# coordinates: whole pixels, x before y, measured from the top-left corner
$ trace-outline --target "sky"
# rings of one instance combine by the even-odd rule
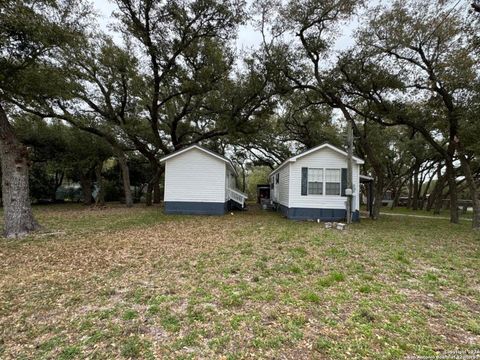
[[[258,47],[261,43],[262,39],[260,32],[256,31],[250,23],[246,25],[242,25],[239,30],[237,42],[237,47],[246,49]],[[108,30],[108,26],[112,21],[111,15],[116,7],[113,3],[108,0],[92,0],[93,4],[99,15],[99,21],[102,28],[107,31]],[[353,21],[353,22],[342,27],[342,34],[339,35],[335,47],[338,50],[344,50],[353,44],[353,32],[359,22]]]

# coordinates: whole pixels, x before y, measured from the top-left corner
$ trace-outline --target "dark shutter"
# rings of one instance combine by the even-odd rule
[[[345,191],[347,187],[347,168],[342,168],[341,181],[341,196],[346,196],[346,191]]]
[[[308,168],[304,167],[302,169],[302,173],[301,190],[301,194],[302,196],[306,196],[308,193]]]

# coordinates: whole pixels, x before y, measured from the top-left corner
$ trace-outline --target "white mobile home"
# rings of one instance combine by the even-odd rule
[[[165,175],[164,200],[165,212],[171,214],[194,214],[217,215],[223,214],[233,206],[244,208],[247,196],[235,189],[235,181],[236,171],[230,160],[216,153],[198,145],[193,145],[187,148],[177,151],[159,160],[165,163]]]
[[[288,159],[270,174],[271,198],[283,215],[290,219],[334,221],[346,218],[346,202],[347,198],[345,193],[347,180],[347,153],[340,149],[329,144],[323,144]],[[360,185],[359,179],[360,173],[360,165],[365,162],[357,157],[353,157],[353,204],[352,208],[354,220],[359,220],[360,196],[359,197]]]

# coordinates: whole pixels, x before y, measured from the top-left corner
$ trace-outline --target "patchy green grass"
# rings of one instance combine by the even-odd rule
[[[253,210],[220,217],[166,216],[156,207],[90,209],[77,205],[35,207],[36,215],[45,228],[43,232],[19,241],[0,241],[0,359],[44,359],[115,358],[138,359],[243,358],[396,359],[411,355],[436,355],[447,351],[480,349],[480,234],[473,232],[467,222],[452,226],[447,220],[403,217],[385,217],[377,221],[364,220],[345,231],[327,230],[317,223],[288,221],[278,214]]]

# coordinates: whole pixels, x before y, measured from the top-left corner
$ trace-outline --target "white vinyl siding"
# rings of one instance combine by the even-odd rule
[[[290,165],[288,164],[282,168],[279,172],[275,174],[271,177],[270,182],[271,184],[273,181],[274,188],[271,192],[272,200],[275,202],[288,207],[289,201],[289,183],[290,175],[289,173]],[[278,176],[278,184],[277,181],[277,174]]]
[[[301,195],[302,177],[302,167],[317,169],[340,169],[340,180],[341,178],[341,169],[347,167],[347,158],[343,155],[335,151],[328,148],[323,148],[313,152],[298,159],[290,164],[289,208],[313,208],[336,209],[346,209],[346,197],[330,195]],[[358,194],[359,188],[359,164],[354,164],[353,168],[354,210],[359,210],[359,198]]]
[[[197,149],[192,149],[169,159],[165,163],[165,190],[164,201],[205,202],[225,202],[226,196],[226,183],[227,171],[225,162]]]

